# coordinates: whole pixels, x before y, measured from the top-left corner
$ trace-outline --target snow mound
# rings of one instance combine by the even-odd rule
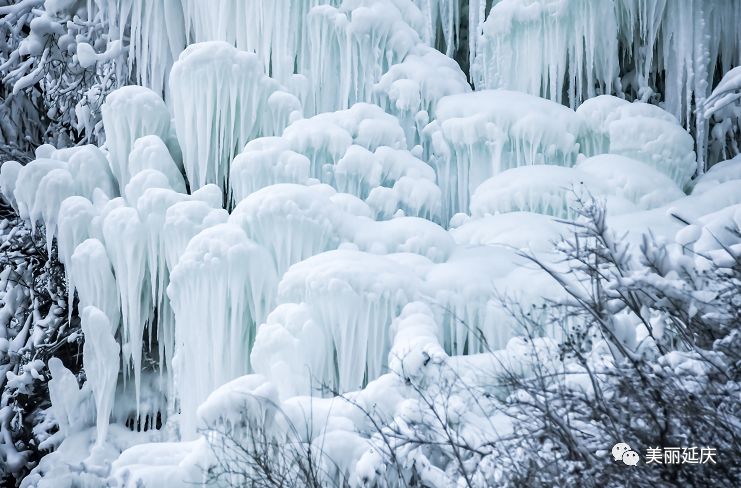
[[[640,161],[667,175],[682,189],[698,169],[694,151],[694,142],[690,134],[678,124],[677,119],[671,114],[654,105],[640,102],[631,103],[615,97],[605,95],[589,99],[577,109],[577,113],[592,127],[596,135],[592,145],[586,148],[589,155],[604,153],[617,154]]]
[[[471,215],[476,218],[510,212],[533,212],[561,218],[568,218],[578,196],[590,193],[597,197],[607,193],[601,181],[587,173],[568,167],[542,165],[532,165],[507,170],[487,180],[477,188],[471,199]]]
[[[734,180],[741,180],[741,155],[732,159],[718,163],[711,167],[710,170],[693,181],[692,195],[696,195],[713,190],[720,184]]]
[[[544,252],[553,250],[553,243],[568,233],[568,227],[560,223],[548,215],[529,212],[508,212],[474,219],[450,231],[457,245],[486,246],[498,245],[526,251]]]
[[[599,155],[582,161],[574,168],[590,175],[607,187],[610,193],[628,200],[635,204],[638,209],[645,210],[661,206],[685,196],[681,189],[669,177],[648,165],[636,160],[617,155]]]

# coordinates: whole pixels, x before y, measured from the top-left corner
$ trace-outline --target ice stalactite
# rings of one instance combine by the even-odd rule
[[[189,45],[172,68],[170,79],[171,99],[177,136],[182,148],[185,172],[192,191],[210,183],[215,183],[228,192],[229,167],[232,160],[250,140],[260,136],[274,135],[283,130],[272,122],[275,117],[290,122],[291,116],[281,114],[281,110],[294,111],[296,102],[295,97],[287,97],[282,106],[268,108],[268,98],[280,88],[278,83],[265,75],[261,62],[256,54],[240,51],[225,42],[214,41]]]
[[[454,56],[460,40],[460,29],[459,20],[461,13],[461,6],[459,0],[412,0],[415,5],[419,8],[424,16],[425,22],[424,30],[422,36],[424,41],[432,47],[436,47],[444,45],[445,54],[450,57]],[[438,39],[438,32],[442,32],[442,39]]]
[[[264,137],[250,141],[241,153],[234,158],[230,170],[230,179],[233,203],[238,203],[251,194],[262,188],[279,183],[294,183],[303,184],[307,182],[311,163],[307,157],[290,149],[287,141],[279,137]]]
[[[251,194],[237,205],[229,220],[240,226],[252,240],[262,245],[271,255],[279,276],[283,274],[291,265],[321,252],[337,248],[342,238],[343,213],[319,187],[292,184],[278,184],[263,189]]]
[[[327,378],[331,363],[328,351],[332,346],[324,330],[313,317],[310,307],[306,304],[287,303],[278,306],[270,313],[265,324],[259,326],[250,358],[255,372],[273,380],[284,399],[297,395],[311,395],[317,385],[312,384],[311,377]]]
[[[191,239],[171,274],[171,280],[168,291],[177,322],[175,334],[176,354],[173,360],[176,380],[175,388],[180,404],[180,427],[182,436],[188,440],[196,436],[196,408],[215,388],[250,371],[249,354],[254,339],[256,326],[264,321],[273,304],[277,279],[273,261],[265,248],[250,240],[239,226],[232,224],[219,224],[204,230]],[[194,359],[203,355],[211,359],[205,363]],[[204,334],[205,326],[209,332]]]
[[[543,164],[567,166],[573,165],[581,151],[594,137],[590,129],[574,111],[557,103],[523,93],[504,90],[487,90],[445,97],[438,103],[437,118],[424,129],[426,158],[436,171],[438,185],[442,190],[442,221],[446,224],[455,213],[468,210],[470,195],[486,179],[506,169],[532,164]]]
[[[741,34],[737,26],[741,20],[741,4],[721,0],[681,0],[668,2],[664,0],[620,0],[616,2],[621,34],[632,34],[636,28],[641,32],[640,43],[635,42],[631,60],[636,65],[640,79],[639,95],[646,99],[651,95],[659,77],[663,75],[665,108],[679,119],[682,124],[689,128],[693,123],[697,142],[699,170],[704,172],[705,146],[707,139],[707,126],[702,117],[696,117],[696,112],[702,108],[709,94],[717,69],[724,73],[741,62]],[[636,38],[628,36],[625,42],[629,47]]]
[[[120,299],[116,281],[110,259],[102,242],[94,238],[90,238],[79,244],[75,249],[67,266],[69,270],[71,287],[77,291],[79,299],[79,309],[83,310],[92,305],[106,314],[111,331],[115,334],[118,329],[121,318]]]
[[[112,210],[105,216],[102,227],[105,245],[115,273],[117,287],[121,302],[122,318],[122,355],[125,367],[124,371],[125,375],[133,371],[137,406],[140,398],[141,374],[144,343],[144,331],[151,318],[151,299],[148,291],[150,286],[147,271],[147,241],[146,230],[135,208],[121,206]]]
[[[132,176],[128,168],[129,156],[136,140],[144,136],[153,135],[159,136],[163,140],[167,140],[170,133],[170,112],[161,97],[150,89],[137,86],[126,86],[110,93],[102,107],[102,114],[111,168],[118,183],[118,188],[121,194]]]
[[[183,5],[188,31],[192,33],[191,42],[224,41],[241,50],[255,52],[260,59],[265,72],[282,83],[286,83],[295,72],[304,72],[309,51],[305,21],[307,14],[312,7],[323,4],[337,5],[341,0],[283,0],[265,1],[219,0],[207,2],[200,0],[183,0]]]
[[[23,165],[16,161],[4,161],[0,168],[0,192],[7,203],[18,213],[19,210],[15,195],[15,188],[18,177]]]
[[[158,171],[165,175],[170,186],[175,191],[181,193],[186,193],[186,185],[182,173],[182,169],[172,157],[164,141],[156,135],[148,135],[135,140],[128,158],[128,171],[132,176],[146,169],[153,169]]]
[[[47,252],[51,254],[54,240],[57,229],[57,219],[60,206],[65,199],[75,194],[75,181],[67,169],[58,168],[50,171],[41,179],[39,183],[35,200],[30,215],[32,222],[43,223],[46,233],[46,240]]]
[[[319,254],[294,265],[283,277],[279,286],[279,298],[282,303],[306,303],[316,321],[330,339],[331,347],[326,351],[328,364],[333,364],[331,358],[336,357],[335,366],[321,380],[342,391],[348,391],[361,387],[368,381],[379,376],[385,367],[389,341],[389,327],[393,318],[401,311],[401,307],[413,299],[421,284],[413,271],[384,256],[346,250],[337,250]]]
[[[343,3],[340,7],[320,5],[310,11],[307,18],[308,41],[312,48],[309,53],[309,72],[313,85],[313,106],[317,113],[346,109],[358,102],[371,102],[373,86],[391,66],[400,62],[420,41],[419,31],[424,30],[421,12],[408,0],[357,0]]]
[[[97,431],[96,446],[103,446],[106,440],[120,366],[119,357],[120,347],[114,336],[115,331],[104,312],[92,305],[83,309],[81,320],[82,328],[85,338],[83,349],[83,365],[86,373],[87,383],[92,391],[96,407],[96,427]]]
[[[615,0],[615,8],[618,25],[618,32],[625,57],[633,61],[635,72],[635,80],[623,80],[624,88],[630,88],[630,84],[636,84],[633,88],[638,98],[646,102],[654,93],[652,86],[652,82],[656,69],[654,62],[657,55],[655,48],[660,37],[662,24],[668,0]]]
[[[42,201],[46,196],[38,194],[38,189],[43,178],[50,172],[54,170],[66,170],[67,164],[61,161],[43,158],[35,160],[22,167],[18,172],[12,194],[18,208],[18,213],[21,218],[29,220],[33,227],[43,217],[34,211],[37,198]]]
[[[613,0],[502,0],[493,6],[483,26],[483,36],[478,47],[479,51],[473,67],[473,78],[477,88],[502,88],[516,90],[567,103],[574,109],[583,100],[601,93],[611,93],[618,73],[618,31]]]
[[[162,230],[164,249],[164,256],[166,260],[168,270],[172,271],[186,248],[189,241],[197,234],[204,229],[227,221],[229,215],[225,210],[214,206],[202,200],[194,199],[176,203],[167,209]]]
[[[418,46],[400,62],[390,67],[374,87],[375,101],[389,113],[394,114],[405,131],[407,142],[410,149],[421,143],[421,131],[428,122],[436,117],[436,108],[438,100],[445,96],[472,91],[464,74],[456,62],[438,51],[427,46]]]
[[[69,266],[71,259],[76,247],[88,238],[92,222],[97,213],[93,206],[92,202],[86,198],[81,196],[71,196],[63,201],[59,209],[58,216],[58,257],[60,262]]]
[[[68,286],[68,305],[70,318],[73,311],[73,304],[75,293],[75,286],[74,281],[71,277],[72,257],[78,245],[90,237],[90,231],[93,220],[97,214],[96,210],[88,199],[78,196],[73,196],[64,200],[59,209],[58,220],[57,248],[59,261],[65,265],[65,274]]]
[[[108,161],[104,153],[97,147],[93,145],[87,145],[74,149],[69,156],[67,163],[67,168],[74,179],[76,184],[76,194],[92,200],[95,191],[99,190],[109,198],[113,198],[119,195],[117,183]],[[59,151],[51,155],[56,158]]]
[[[138,84],[147,87],[165,97],[167,89],[167,77],[172,66],[178,55],[186,47],[186,26],[181,0],[108,0],[111,4],[111,26],[110,35],[112,40],[128,40],[127,55],[128,68]]]

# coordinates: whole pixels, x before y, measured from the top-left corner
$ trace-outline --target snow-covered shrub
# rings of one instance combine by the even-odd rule
[[[3,74],[3,91],[7,91],[6,100],[11,100],[23,92],[34,107],[21,107],[20,113],[35,114],[43,129],[31,133],[64,145],[84,140],[95,141],[100,133],[100,107],[106,95],[111,89],[126,83],[128,77],[124,64],[115,62],[125,55],[121,40],[110,39],[108,9],[105,2],[98,0],[93,2],[25,0],[7,5],[0,5],[0,14],[4,16],[0,29],[0,70]]]
[[[741,466],[737,457],[740,409],[736,398],[741,390],[739,295],[741,291],[741,234],[737,223],[732,224],[724,241],[717,241],[713,252],[696,254],[689,238],[682,249],[646,235],[639,250],[631,247],[607,227],[604,209],[592,200],[579,200],[573,237],[565,238],[558,247],[563,259],[570,263],[570,272],[564,275],[536,258],[532,260],[554,277],[568,294],[568,300],[550,304],[547,321],[562,323],[567,316],[575,326],[564,330],[555,371],[541,365],[530,378],[510,374],[507,383],[510,394],[501,407],[512,420],[512,435],[497,443],[491,454],[499,461],[491,474],[504,485],[619,485],[686,486],[735,485],[741,476]],[[606,459],[613,444],[624,441],[642,455],[655,447],[700,446],[717,449],[717,464],[655,464],[642,470],[629,470]],[[544,325],[533,320],[527,311],[512,303],[510,309],[527,332],[534,333]]]
[[[42,229],[32,230],[3,206],[3,219],[0,223],[0,329],[0,386],[2,393],[0,400],[0,473],[19,478],[41,458],[43,450],[53,448],[62,440],[55,432],[64,428],[65,421],[50,413],[49,390],[50,371],[46,364],[51,357],[60,358],[73,371],[79,373],[82,365],[79,357],[81,337],[79,321],[74,317],[70,323],[63,268],[53,255],[47,253]],[[72,376],[76,388],[78,381]]]

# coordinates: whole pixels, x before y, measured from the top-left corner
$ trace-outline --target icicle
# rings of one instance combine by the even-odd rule
[[[444,45],[446,55],[451,57],[455,55],[458,46],[460,33],[459,19],[460,15],[460,7],[459,0],[412,0],[415,5],[420,9],[425,21],[425,25],[422,34],[423,41],[432,47],[442,49]],[[442,31],[443,36],[442,40],[437,38],[438,31]]]
[[[283,274],[291,265],[324,251],[336,248],[339,244],[343,215],[327,196],[321,193],[316,187],[291,184],[278,184],[256,191],[240,202],[233,211],[229,221],[240,226],[251,239],[265,247],[271,255],[279,276]]]
[[[188,30],[192,32],[191,42],[224,41],[244,51],[255,52],[260,59],[264,70],[281,83],[286,83],[297,67],[302,73],[306,64],[306,59],[310,50],[306,35],[305,18],[311,8],[316,5],[325,4],[339,4],[341,0],[277,0],[269,1],[213,0],[206,2],[199,0],[182,0]]]
[[[173,63],[186,44],[186,26],[181,0],[109,0],[112,4],[110,8],[112,12],[111,21],[113,25],[110,30],[110,37],[113,42],[124,40],[124,33],[129,43],[126,50],[129,72],[133,73],[138,84],[145,86],[164,96],[167,89],[166,80]]]
[[[173,68],[170,76],[171,98],[177,136],[182,148],[185,172],[192,190],[197,189],[209,183],[215,183],[228,193],[229,164],[250,139],[272,135],[276,129],[268,105],[268,99],[280,86],[264,74],[258,56],[253,53],[239,51],[227,43],[214,41],[191,45],[183,52]]]
[[[202,231],[191,240],[172,272],[168,292],[176,318],[176,355],[173,360],[176,373],[176,391],[181,407],[180,421],[181,433],[185,439],[192,439],[196,433],[195,416],[198,405],[217,387],[250,371],[249,352],[254,340],[256,326],[264,321],[272,305],[277,280],[271,257],[263,247],[249,240],[241,228],[232,224],[220,224]],[[196,361],[199,356],[211,358],[206,362]]]
[[[420,41],[419,32],[424,29],[422,17],[418,9],[409,2],[386,0],[360,0],[356,2],[347,2],[338,8],[326,5],[317,6],[310,11],[307,20],[310,50],[308,72],[312,79],[314,91],[314,107],[317,112],[327,112],[347,108],[358,102],[371,102],[373,86],[391,66],[401,61]],[[419,29],[411,28],[410,23]]]
[[[478,49],[474,81],[477,88],[507,88],[545,97],[560,103],[565,102],[574,108],[584,100],[600,93],[611,93],[613,81],[618,71],[617,25],[613,0],[503,0],[494,5],[483,27],[484,34]]]
[[[96,446],[102,447],[106,440],[120,365],[119,360],[120,347],[113,334],[115,330],[111,326],[107,316],[99,309],[91,305],[83,309],[81,320],[82,329],[85,339],[83,350],[83,364],[88,384],[92,391],[95,401],[97,415],[96,424],[97,433]]]
[[[471,88],[457,63],[439,52],[426,46],[418,46],[401,62],[390,67],[374,87],[375,100],[386,112],[396,116],[405,131],[408,146],[410,149],[421,143],[421,131],[430,119],[435,119],[437,102],[444,96],[470,92]]]
[[[171,155],[165,143],[156,135],[150,135],[139,138],[135,141],[129,155],[128,164],[129,174],[134,175],[146,169],[153,169],[158,171],[165,175],[170,186],[175,191],[181,193],[186,193],[186,185],[181,170]]]
[[[327,351],[327,363],[336,365],[321,381],[338,387],[340,391],[348,391],[362,387],[365,382],[379,376],[385,367],[389,344],[389,325],[404,305],[413,299],[422,285],[413,271],[387,257],[354,251],[340,250],[326,252],[297,263],[286,272],[279,286],[280,303],[307,303],[317,323],[331,339],[331,346]]]
[[[103,245],[98,239],[90,238],[79,244],[75,249],[67,265],[69,271],[72,288],[77,290],[80,302],[79,309],[83,310],[89,306],[93,306],[103,311],[108,319],[112,334],[117,331],[120,323],[121,311],[119,294],[116,279],[113,273],[111,262]]]
[[[111,167],[118,184],[118,189],[122,193],[132,175],[128,168],[129,156],[135,141],[141,137],[149,135],[157,135],[163,140],[167,140],[170,130],[170,114],[167,107],[159,95],[147,88],[135,86],[126,86],[110,93],[102,107],[102,114]]]
[[[438,184],[442,191],[442,222],[447,223],[455,213],[467,210],[471,193],[486,179],[506,169],[531,164],[550,164],[569,166],[574,164],[582,146],[593,138],[591,131],[581,118],[568,108],[547,100],[522,93],[503,90],[489,90],[445,97],[439,103],[437,109],[438,118],[424,129],[426,158],[436,171]]]
[[[116,283],[121,302],[122,316],[122,354],[127,371],[133,370],[137,406],[140,402],[141,372],[144,342],[144,330],[150,320],[151,300],[148,292],[149,286],[147,268],[147,241],[146,230],[134,208],[122,206],[114,209],[105,216],[102,227],[105,243],[116,277]]]

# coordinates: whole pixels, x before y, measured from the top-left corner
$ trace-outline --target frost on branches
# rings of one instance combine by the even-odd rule
[[[467,486],[738,486],[740,290],[741,286],[740,3],[735,1],[651,0],[0,0],[0,191],[1,197],[0,250],[0,471],[3,483],[25,487],[66,486]],[[648,463],[647,453],[680,445],[716,450],[716,463]],[[611,457],[615,443],[629,444],[640,464],[632,467]]]

